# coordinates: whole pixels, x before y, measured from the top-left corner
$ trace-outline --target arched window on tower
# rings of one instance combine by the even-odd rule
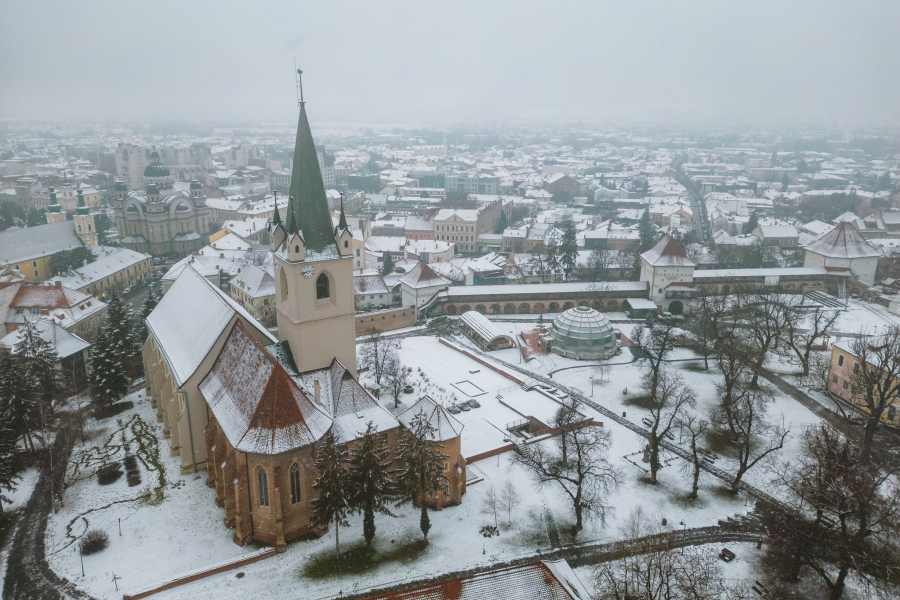
[[[344,243],[344,247],[347,248],[349,247],[349,241],[345,240]]]
[[[269,506],[269,500],[267,480],[267,474],[264,468],[260,466],[257,470],[259,490],[259,500],[260,506]]]
[[[295,462],[290,469],[290,479],[291,499],[291,503],[294,504],[301,502],[300,474],[299,465]]]
[[[280,278],[281,288],[281,298],[283,302],[288,296],[288,283],[285,270],[282,266]]]
[[[319,275],[316,282],[316,299],[324,299],[330,297],[330,286],[329,281],[327,276],[324,273]]]

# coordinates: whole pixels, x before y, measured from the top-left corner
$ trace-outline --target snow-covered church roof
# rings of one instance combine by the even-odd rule
[[[464,425],[451,414],[441,405],[426,395],[421,398],[410,407],[398,415],[398,420],[409,429],[411,429],[413,420],[420,412],[424,412],[429,423],[435,430],[435,441],[444,441],[452,439],[461,435]]]
[[[311,444],[321,439],[331,426],[333,419],[305,393],[271,354],[237,321],[229,334],[224,346],[212,368],[200,384],[199,388],[229,442],[236,450],[258,454],[278,454]]]
[[[275,342],[275,338],[238,304],[188,265],[181,273],[146,320],[147,327],[169,366],[177,386],[183,385],[195,372],[236,313],[259,330],[262,335]]]

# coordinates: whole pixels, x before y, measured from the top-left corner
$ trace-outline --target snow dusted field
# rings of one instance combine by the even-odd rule
[[[193,569],[251,554],[257,547],[240,548],[231,541],[233,531],[223,527],[224,511],[214,505],[214,491],[205,485],[206,473],[179,475],[179,459],[171,457],[148,399],[138,392],[127,398],[135,403],[134,409],[96,424],[86,448],[76,447],[83,464],[65,495],[65,507],[50,517],[47,540],[52,568],[98,598],[121,598],[122,591],[136,590]],[[287,552],[266,560],[159,594],[158,598],[241,597],[264,594],[274,598],[326,598],[406,579],[413,579],[537,552],[550,546],[544,511],[552,512],[564,543],[572,540],[566,530],[574,520],[570,504],[551,487],[538,490],[525,471],[511,464],[509,453],[472,463],[468,478],[484,477],[468,488],[462,505],[431,513],[430,546],[421,545],[417,510],[410,507],[397,508],[398,518],[377,515],[376,564],[357,565],[341,575],[326,575],[324,567],[334,549],[333,531],[319,539],[290,542]],[[722,518],[750,510],[744,499],[723,495],[721,483],[711,478],[701,485],[699,501],[684,501],[689,488],[676,463],[661,470],[657,487],[642,482],[643,473],[622,457],[640,452],[646,442],[639,435],[597,414],[591,415],[612,431],[613,445],[609,458],[621,471],[623,484],[609,501],[614,508],[606,523],[593,523],[577,537],[577,542],[616,539],[621,521],[638,505],[655,510],[674,523],[684,522],[689,527],[713,525]],[[400,397],[405,406],[426,393],[447,405],[479,392],[459,381],[469,381],[485,393],[475,397],[486,400],[513,383],[438,342],[434,337],[413,337],[402,341],[401,359],[414,370],[415,393]],[[109,461],[123,459],[121,432],[125,430],[132,452],[138,451],[134,431],[142,432],[144,445],[155,435],[162,470],[141,466],[142,484],[129,488],[124,477],[109,486],[99,486],[92,473],[105,455]],[[606,371],[606,381],[595,383],[593,399],[639,423],[646,410],[627,403],[638,385],[639,369],[626,349]],[[513,513],[511,527],[500,514],[500,537],[484,538],[478,529],[494,522],[493,516],[482,513],[483,497],[492,485],[499,491],[510,480],[524,503]],[[815,416],[791,399],[777,394],[769,418],[783,418],[796,431],[781,459],[795,450],[801,426],[816,422]],[[699,396],[698,411],[705,411],[714,401],[715,372],[698,370],[703,361],[674,363]],[[86,574],[83,578],[75,540],[88,529],[103,529],[111,536],[109,549],[83,559]],[[578,368],[556,372],[553,379],[591,394],[591,368]],[[340,529],[343,551],[362,545],[362,518],[354,515],[350,527]],[[550,360],[529,362],[527,367],[542,374],[585,363],[554,356]],[[476,409],[457,416],[476,432],[490,417]],[[770,471],[761,466],[747,473],[748,482],[765,487]],[[510,363],[518,363],[517,349],[495,353]],[[151,501],[150,490],[164,482],[161,500]],[[534,324],[498,323],[502,327],[532,329]],[[386,395],[383,404],[393,408],[393,399]],[[113,572],[118,577],[119,593],[112,583]],[[686,351],[679,351],[683,359],[692,356]],[[640,464],[640,454],[631,458]]]

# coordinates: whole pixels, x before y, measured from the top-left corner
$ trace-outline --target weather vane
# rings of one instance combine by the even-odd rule
[[[296,84],[298,92],[298,104],[302,107],[305,103],[303,99],[302,80],[302,71],[296,65],[296,56],[294,59],[294,64],[296,72]]]

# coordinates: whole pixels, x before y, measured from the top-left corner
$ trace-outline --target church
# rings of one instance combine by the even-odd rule
[[[113,190],[113,205],[121,246],[139,252],[160,255],[173,253],[183,255],[198,250],[208,244],[210,212],[199,181],[191,181],[188,190],[177,189],[173,177],[155,149],[150,153],[150,162],[145,168],[143,174],[144,189],[130,191],[122,181],[116,181]]]
[[[243,545],[255,539],[284,551],[288,540],[309,534],[321,535],[327,530],[311,526],[316,453],[328,430],[350,451],[371,421],[376,426],[394,457],[411,410],[424,411],[435,428],[446,458],[443,488],[425,501],[436,509],[462,502],[467,470],[460,445],[461,424],[441,406],[426,396],[397,418],[380,404],[357,382],[352,236],[342,210],[337,228],[332,222],[305,106],[301,100],[287,215],[283,223],[276,212],[270,230],[275,263],[277,338],[234,301],[191,268],[184,269],[147,320],[148,337],[142,349],[147,392],[170,441],[172,455],[180,455],[182,474],[206,469],[208,487],[215,489],[215,503],[224,510],[224,526],[234,529],[234,542]]]

